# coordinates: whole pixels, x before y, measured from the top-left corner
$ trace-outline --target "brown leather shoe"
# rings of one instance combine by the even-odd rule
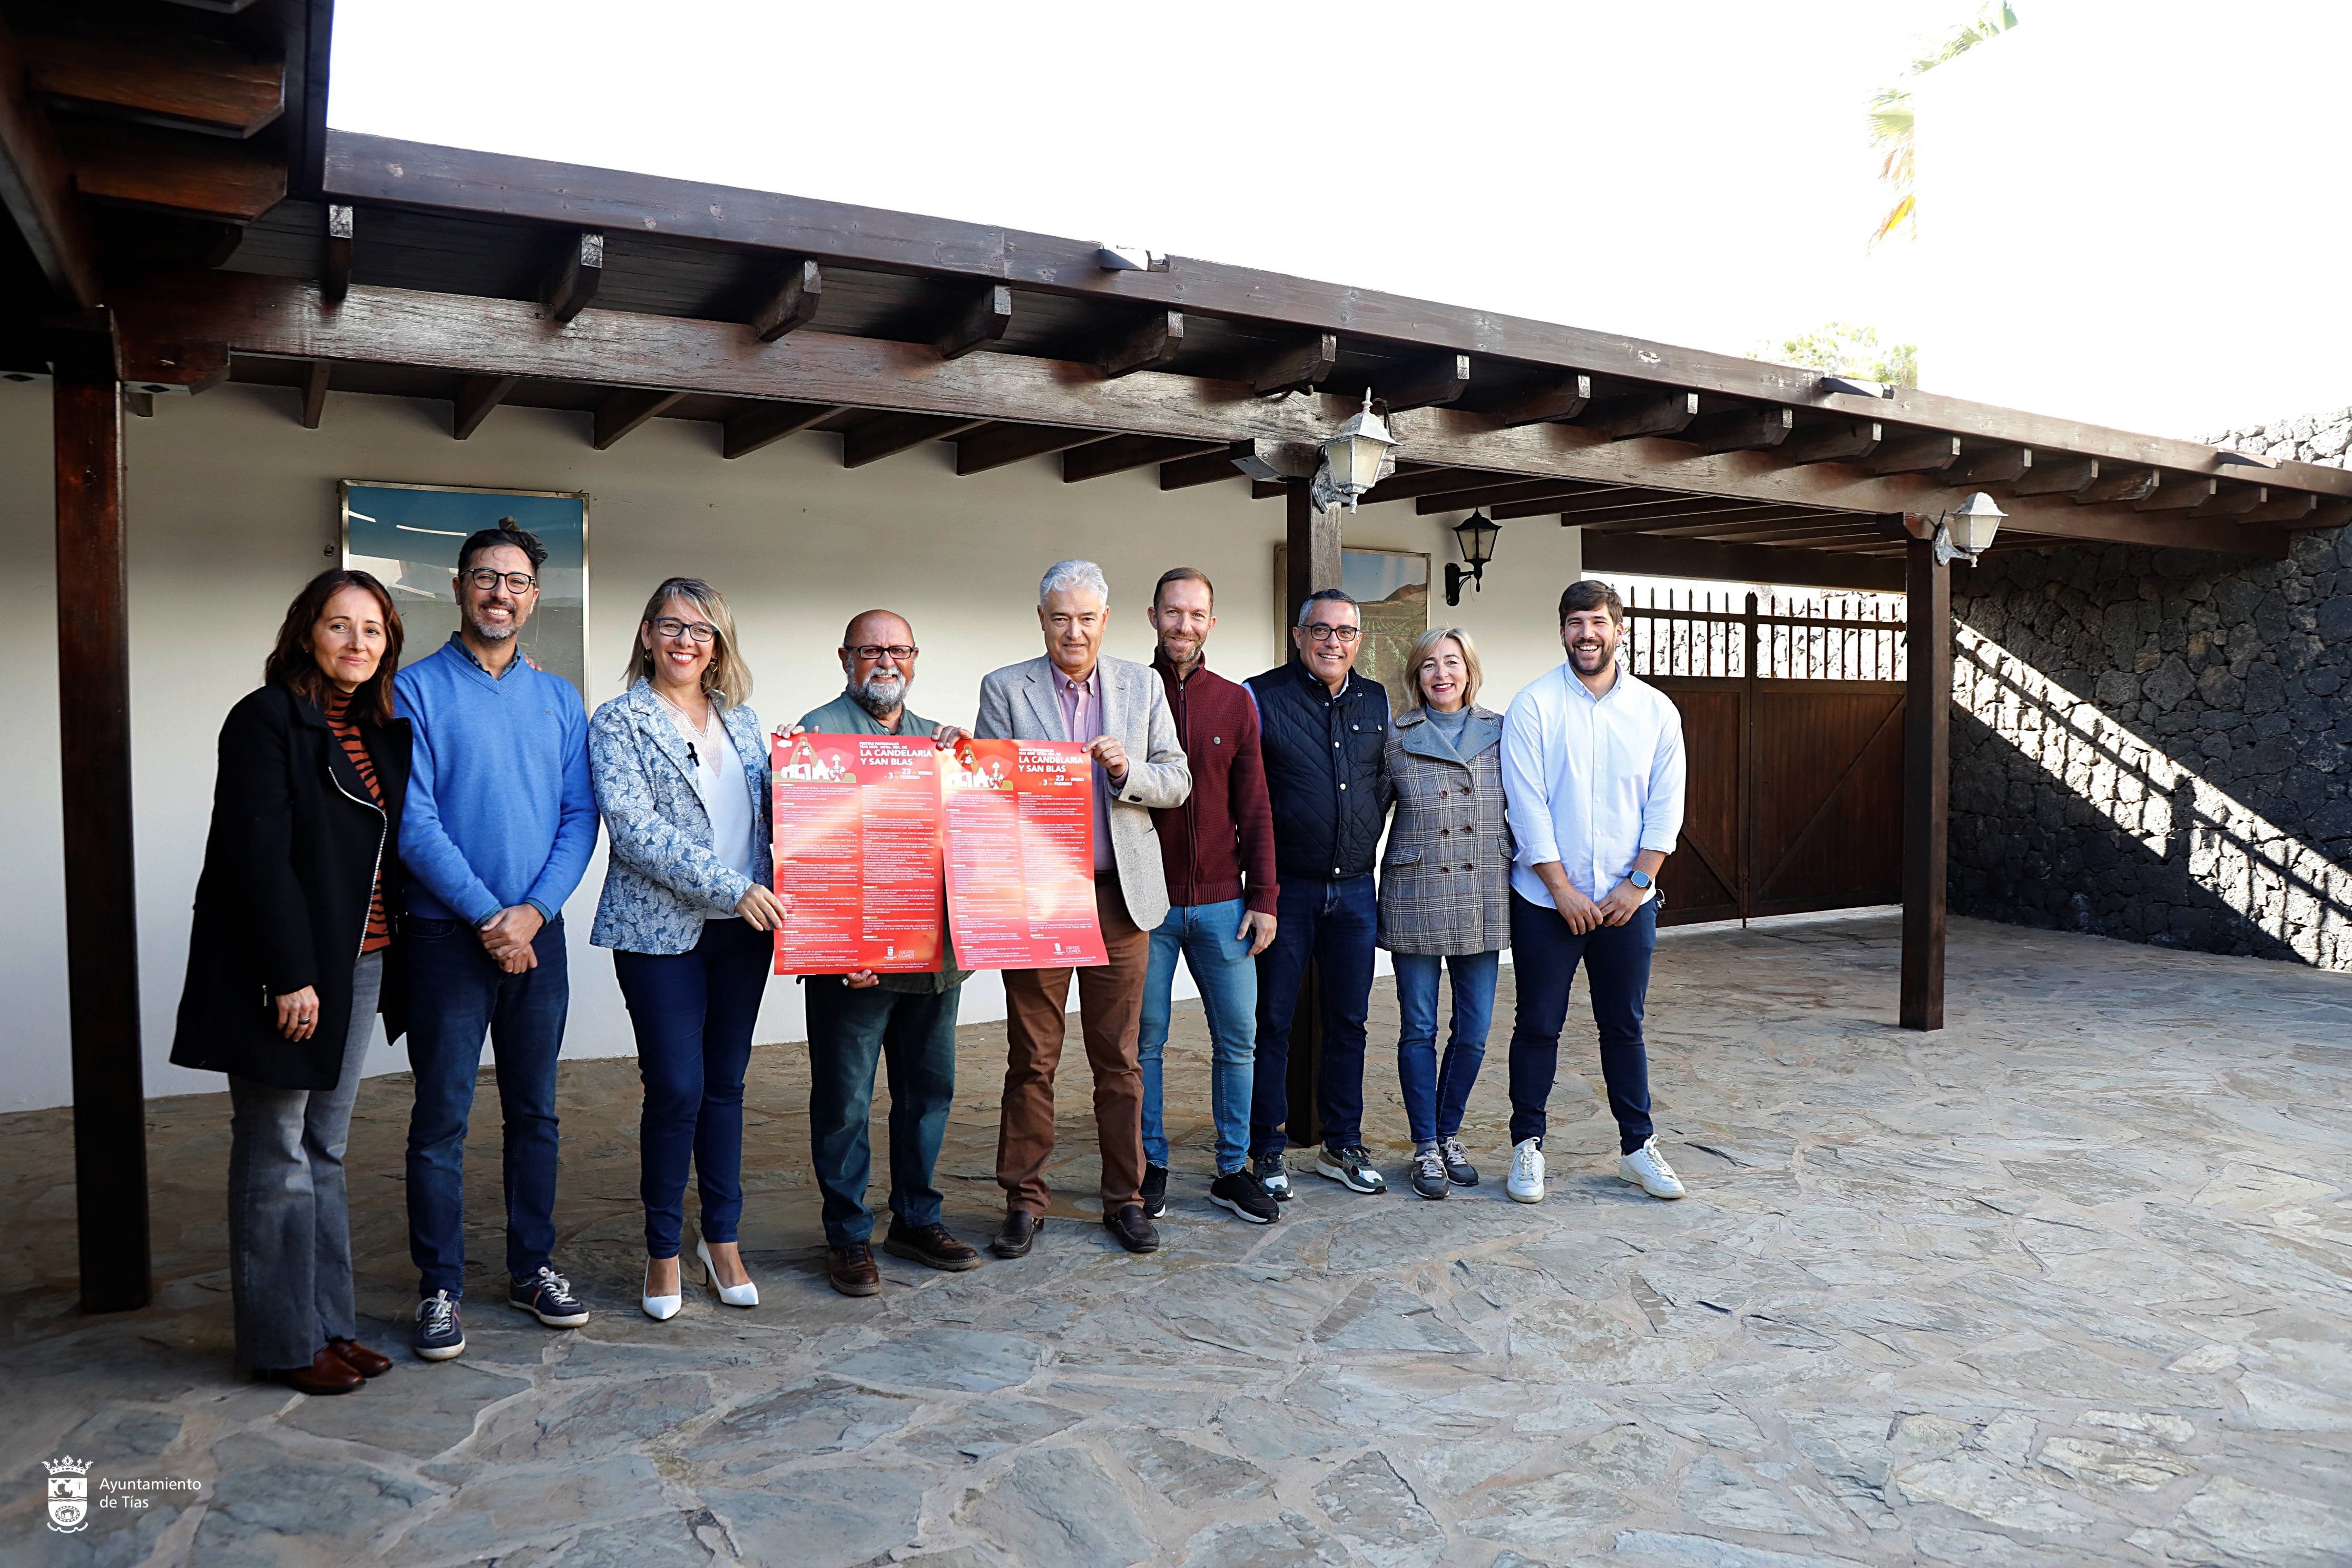
[[[1028,1256],[1037,1233],[1045,1224],[1044,1216],[1032,1215],[1018,1209],[1009,1209],[1000,1229],[988,1243],[989,1250],[1001,1258],[1013,1259]]]
[[[329,1395],[347,1394],[362,1386],[364,1379],[330,1348],[321,1348],[308,1367],[275,1370],[268,1374],[276,1381],[308,1394]]]
[[[850,1297],[870,1297],[881,1293],[881,1280],[870,1244],[859,1243],[852,1246],[828,1248],[828,1280],[836,1291]]]
[[[892,1256],[921,1263],[933,1268],[958,1272],[978,1268],[982,1260],[977,1250],[958,1239],[942,1223],[912,1228],[894,1215],[883,1248]]]
[[[353,1340],[331,1339],[328,1342],[327,1350],[365,1378],[373,1379],[391,1370],[393,1363],[390,1358]]]

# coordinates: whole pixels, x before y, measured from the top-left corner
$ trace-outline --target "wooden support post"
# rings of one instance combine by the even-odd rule
[[[1307,479],[1286,479],[1286,626],[1296,626],[1300,606],[1313,592],[1341,585],[1343,511],[1321,511],[1313,505]],[[1294,1010],[1287,1069],[1289,1110],[1286,1135],[1291,1144],[1307,1148],[1320,1142],[1322,1133],[1317,1110],[1322,1042],[1319,967],[1309,959]]]
[[[1906,1029],[1937,1030],[1944,1025],[1952,643],[1949,568],[1935,562],[1931,540],[1907,537],[1906,675],[1902,883],[1904,900],[1899,1021]]]
[[[116,377],[110,333],[78,333],[57,350],[54,402],[64,908],[74,1113],[76,1194],[82,1308],[90,1313],[131,1310],[148,1304],[152,1289],[134,886],[121,389]]]

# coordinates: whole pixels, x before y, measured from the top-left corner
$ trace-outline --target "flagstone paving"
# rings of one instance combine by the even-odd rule
[[[0,1561],[34,1563],[747,1564],[1061,1568],[1820,1568],[1823,1564],[2345,1564],[2352,1545],[2352,976],[1960,921],[1951,940],[1952,1027],[1930,1037],[1893,1028],[1896,928],[1880,915],[1673,933],[1661,945],[1650,1015],[1663,1143],[1692,1194],[1663,1205],[1620,1184],[1587,1022],[1578,1021],[1554,1106],[1551,1197],[1538,1207],[1504,1199],[1505,1049],[1497,1038],[1465,1130],[1488,1181],[1443,1203],[1351,1195],[1307,1173],[1280,1225],[1248,1228],[1208,1207],[1205,1042],[1197,1006],[1181,1011],[1170,1076],[1179,1173],[1159,1256],[1126,1257],[1075,1201],[1060,1200],[1032,1258],[944,1276],[886,1258],[880,1299],[839,1299],[819,1274],[801,1047],[759,1049],[750,1093],[745,1253],[764,1293],[757,1310],[725,1310],[704,1289],[667,1325],[636,1312],[635,1072],[628,1060],[566,1064],[561,1261],[597,1314],[584,1331],[548,1331],[503,1306],[490,1267],[476,1267],[464,1360],[397,1369],[351,1397],[310,1400],[230,1375],[222,1203],[224,1096],[153,1103],[157,1302],[142,1313],[88,1320],[72,1310],[72,1162],[62,1112],[0,1118],[0,1200],[12,1218],[0,1451]],[[362,1304],[376,1342],[397,1351],[411,1287],[400,1198],[404,1079],[365,1085],[349,1154]],[[991,1174],[1002,1026],[968,1027],[944,1177],[950,1222],[977,1242],[998,1206]],[[46,1529],[39,1461],[70,1452],[99,1478],[198,1480],[65,1537]],[[499,1258],[495,1100],[486,1083],[469,1161],[473,1256]],[[1082,1066],[1064,1085],[1058,1187],[1078,1198],[1095,1186]],[[1405,1134],[1385,1048],[1373,1051],[1371,1142],[1394,1162]],[[1383,985],[1373,1038],[1392,1040],[1396,1014]]]

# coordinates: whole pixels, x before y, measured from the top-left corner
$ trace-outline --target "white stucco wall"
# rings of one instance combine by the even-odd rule
[[[165,1061],[185,959],[188,913],[206,827],[216,726],[228,705],[252,687],[284,605],[305,580],[337,556],[336,479],[361,479],[591,492],[590,704],[612,696],[643,599],[666,574],[701,574],[728,593],[759,683],[753,702],[767,721],[788,721],[840,689],[833,651],[847,615],[878,604],[909,615],[924,649],[914,700],[927,716],[968,721],[982,674],[1041,650],[1032,607],[1041,568],[1062,555],[1096,558],[1114,584],[1112,654],[1146,659],[1152,646],[1142,606],[1160,571],[1181,563],[1203,568],[1220,590],[1211,664],[1238,679],[1276,661],[1274,548],[1283,531],[1281,503],[1252,500],[1239,483],[1162,494],[1153,469],[1066,486],[1053,458],[959,479],[948,446],[921,447],[857,471],[842,468],[838,437],[803,434],[735,462],[719,458],[716,427],[658,419],[605,453],[589,447],[585,416],[502,408],[467,443],[449,439],[446,404],[331,394],[321,429],[299,428],[291,394],[229,386],[193,398],[159,398],[157,417],[129,421],[128,448],[141,987],[150,1095],[215,1089],[220,1079]],[[64,1103],[70,1098],[64,988],[48,386],[0,383],[0,642],[15,679],[0,690],[0,1110]],[[1507,526],[1486,585],[1453,614],[1480,642],[1493,706],[1559,658],[1553,604],[1579,566],[1578,535],[1547,520]],[[567,1056],[625,1054],[634,1047],[609,959],[585,942],[602,870],[602,856],[567,910],[575,952]],[[1456,517],[1419,518],[1399,502],[1350,520],[1349,542],[1428,552],[1440,578]],[[797,985],[772,981],[759,1039],[803,1038]],[[966,1020],[1002,1017],[1002,989],[984,974],[966,991]],[[370,1070],[399,1070],[404,1057],[378,1042]]]

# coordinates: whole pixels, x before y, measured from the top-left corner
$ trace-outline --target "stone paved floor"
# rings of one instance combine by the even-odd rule
[[[1960,921],[1951,949],[1953,1028],[1928,1037],[1893,1029],[1894,923],[1853,919],[1675,935],[1662,945],[1651,1014],[1663,1142],[1693,1187],[1682,1204],[1651,1202],[1607,1177],[1613,1142],[1591,1068],[1556,1093],[1552,1197],[1538,1208],[1503,1199],[1501,1049],[1472,1105],[1489,1184],[1444,1203],[1352,1196],[1309,1174],[1283,1224],[1247,1228],[1209,1209],[1198,1010],[1180,1023],[1178,1194],[1158,1258],[1130,1260],[1066,1201],[1031,1260],[941,1277],[886,1258],[884,1297],[843,1300],[818,1276],[797,1047],[754,1058],[746,1248],[765,1303],[735,1312],[700,1293],[667,1326],[635,1312],[635,1078],[625,1060],[567,1067],[562,1259],[599,1315],[580,1332],[548,1332],[500,1306],[479,1269],[465,1359],[430,1369],[411,1360],[354,1396],[313,1401],[230,1377],[220,1197],[226,1105],[216,1095],[154,1104],[159,1301],[144,1313],[91,1321],[69,1310],[72,1215],[63,1119],[51,1111],[0,1119],[0,1182],[20,1284],[0,1297],[5,1354],[0,1561],[33,1563],[685,1564],[1331,1565],[1590,1563],[1772,1568],[1832,1563],[2315,1565],[2352,1562],[2352,977]],[[408,1301],[399,1174],[403,1080],[369,1083],[351,1149],[364,1310],[386,1322]],[[971,1028],[945,1173],[950,1220],[976,1240],[991,1215],[996,1027]],[[43,1527],[39,1459],[67,1452],[95,1458],[100,1478],[181,1477],[203,1483],[66,1539]],[[1083,1079],[1065,1087],[1063,1185],[1090,1188]],[[1391,1155],[1404,1147],[1391,1072],[1377,1067],[1372,1136]],[[495,1128],[473,1146],[475,1214],[495,1213]],[[475,1256],[496,1259],[496,1226],[477,1226]]]

